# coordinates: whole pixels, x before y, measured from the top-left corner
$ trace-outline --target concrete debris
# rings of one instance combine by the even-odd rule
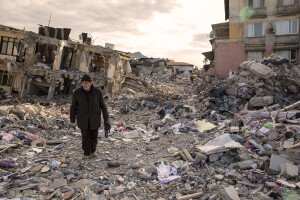
[[[223,80],[203,76],[200,70],[194,69],[183,72],[165,66],[163,59],[144,59],[143,67],[138,64],[130,70],[128,65],[131,54],[101,47],[24,32],[21,41],[26,49],[23,61],[18,58],[15,65],[10,65],[10,75],[15,75],[14,85],[0,89],[0,194],[2,198],[51,199],[201,199],[282,199],[284,195],[299,195],[300,133],[300,82],[300,67],[288,62],[273,62],[271,58],[266,58],[260,62],[243,62],[237,73],[230,74],[228,78]],[[81,148],[81,133],[77,126],[69,122],[69,109],[73,90],[80,86],[80,78],[85,73],[89,73],[95,80],[95,86],[103,90],[105,100],[109,110],[112,127],[109,136],[105,139],[103,127],[99,129],[98,147],[94,158],[83,159]],[[13,62],[0,57],[1,70],[7,71],[7,63]],[[14,36],[14,30],[0,26],[1,30],[6,31]],[[55,52],[56,61],[52,60],[46,51]]]

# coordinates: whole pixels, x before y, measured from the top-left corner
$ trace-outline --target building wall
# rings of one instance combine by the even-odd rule
[[[174,66],[174,70],[177,71],[175,70],[182,71],[188,71],[193,69],[193,66]]]
[[[276,49],[281,48],[290,49],[297,48],[297,64],[300,64],[300,12],[292,14],[289,10],[296,6],[287,7],[287,12],[284,14],[280,14],[279,11],[282,7],[278,7],[277,0],[265,0],[265,4],[264,8],[254,9],[253,15],[251,18],[243,20],[241,17],[242,10],[248,7],[248,0],[230,0],[229,7],[229,40],[220,40],[216,39],[213,45],[215,54],[214,63],[214,67],[212,67],[204,74],[211,74],[215,73],[219,78],[224,78],[228,76],[229,69],[237,71],[239,64],[247,60],[247,52],[254,51],[262,52],[262,57],[267,57]],[[287,35],[278,37],[276,34],[276,21],[281,20],[290,20],[293,19],[299,19],[298,28],[298,35]],[[248,37],[248,24],[254,22],[263,22],[263,37]],[[275,31],[271,32],[271,27]]]
[[[227,77],[230,70],[238,71],[237,70],[240,64],[241,63],[247,59],[247,55],[246,54],[245,49],[243,46],[243,42],[233,42],[231,43],[220,43],[215,50],[215,61],[214,66],[216,73],[219,78],[225,78]]]
[[[242,39],[243,37],[243,25],[242,23],[238,23],[234,24],[232,23],[230,24],[229,25],[229,39]]]

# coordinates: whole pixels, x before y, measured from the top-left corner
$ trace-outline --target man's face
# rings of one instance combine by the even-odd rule
[[[93,83],[94,82],[82,81],[82,86],[84,90],[89,91],[90,90]]]

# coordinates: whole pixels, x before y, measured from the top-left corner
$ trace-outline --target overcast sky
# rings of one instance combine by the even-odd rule
[[[71,38],[78,39],[78,35],[82,32],[91,33],[95,44],[104,46],[106,42],[115,44],[117,50],[121,50],[127,52],[134,52],[139,51],[146,56],[151,57],[169,58],[179,62],[187,62],[201,67],[204,58],[201,53],[207,51],[211,50],[208,35],[211,30],[211,24],[224,22],[224,0],[88,0],[59,0],[55,1],[45,0],[0,0],[1,9],[0,16],[0,24],[11,26],[21,29],[38,32],[38,24],[48,25],[50,14],[52,14],[50,26],[58,28],[71,28]]]

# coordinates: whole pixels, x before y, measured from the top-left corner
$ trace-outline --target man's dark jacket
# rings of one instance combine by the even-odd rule
[[[76,89],[73,95],[72,106],[71,104],[70,113],[70,119],[72,123],[75,123],[75,119],[77,115],[77,123],[78,127],[82,130],[92,130],[97,129],[100,127],[101,123],[101,110],[103,113],[104,122],[108,122],[109,118],[107,108],[104,102],[103,96],[101,91],[92,85],[90,93],[89,93],[82,88]]]

